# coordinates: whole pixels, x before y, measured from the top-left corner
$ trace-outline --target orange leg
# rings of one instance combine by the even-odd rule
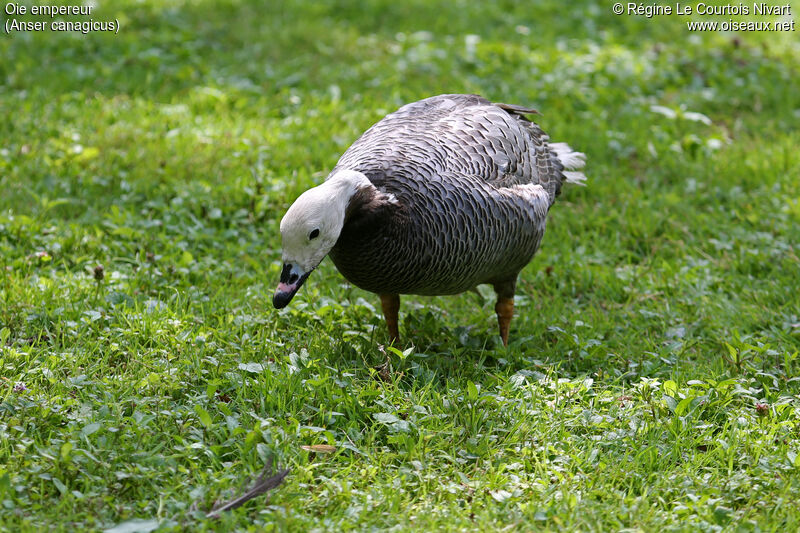
[[[504,346],[508,346],[508,338],[510,323],[514,313],[514,298],[498,297],[495,309],[498,319],[499,330]]]
[[[400,339],[399,335],[398,320],[398,315],[400,304],[400,298],[398,294],[381,294],[380,296],[383,314],[388,328],[391,343],[398,344]]]

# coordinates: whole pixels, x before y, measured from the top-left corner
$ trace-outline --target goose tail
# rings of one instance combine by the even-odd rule
[[[552,143],[548,145],[563,167],[562,173],[565,183],[586,186],[587,177],[582,170],[585,167],[586,157],[584,153],[575,151],[566,143]]]

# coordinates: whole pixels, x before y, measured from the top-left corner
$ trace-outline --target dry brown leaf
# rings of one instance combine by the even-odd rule
[[[301,446],[302,449],[313,452],[318,453],[324,453],[322,454],[332,453],[336,451],[336,447],[334,446],[322,444],[318,444],[316,445],[305,445]]]

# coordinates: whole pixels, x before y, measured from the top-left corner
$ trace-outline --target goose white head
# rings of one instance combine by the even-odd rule
[[[282,308],[287,305],[311,273],[316,268],[337,242],[344,224],[347,207],[353,195],[362,188],[373,186],[363,173],[349,170],[340,170],[331,175],[324,183],[301,194],[288,210],[280,223],[283,267],[278,285],[273,298],[273,305],[277,308]]]

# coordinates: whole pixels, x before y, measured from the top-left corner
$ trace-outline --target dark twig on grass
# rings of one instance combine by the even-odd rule
[[[289,473],[289,469],[280,469],[273,475],[272,470],[273,462],[270,460],[256,479],[252,487],[240,496],[230,501],[216,504],[206,516],[208,518],[218,518],[223,512],[231,510],[241,506],[246,502],[263,494],[272,489],[278,487]]]

